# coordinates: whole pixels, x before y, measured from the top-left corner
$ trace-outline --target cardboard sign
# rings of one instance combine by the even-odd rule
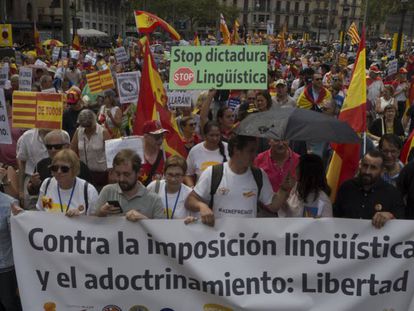
[[[338,62],[339,66],[344,67],[346,67],[348,64],[348,59],[346,55],[340,55],[339,58]]]
[[[35,63],[34,64],[35,66],[47,68],[47,64],[44,62],[38,59],[37,59]]]
[[[55,62],[59,59],[59,56],[61,48],[59,47],[55,47],[53,48],[52,57],[52,61]]]
[[[96,53],[91,52],[89,53],[85,56],[85,62],[91,63],[94,66],[95,65],[97,61],[96,57]]]
[[[8,114],[7,114],[5,98],[3,89],[0,89],[0,144],[12,144],[12,139],[9,122],[8,119]]]
[[[0,68],[0,88],[4,89],[8,80],[9,68],[8,66],[2,66],[4,67]]]
[[[135,151],[142,159],[144,159],[143,142],[143,137],[139,136],[131,136],[115,139],[105,140],[105,150],[107,165],[108,168],[112,168],[112,163],[114,158],[119,151],[123,149],[131,149]]]
[[[74,50],[70,50],[70,57],[71,59],[75,59],[78,60],[80,55],[80,51]]]
[[[94,94],[102,92],[105,90],[109,89],[113,89],[115,87],[111,72],[109,69],[91,73],[86,75],[88,85],[89,85],[91,93]]]
[[[268,50],[267,46],[252,45],[250,46],[179,46],[172,48],[171,57],[169,88],[173,90],[208,89],[267,89],[267,70]]]
[[[387,76],[391,76],[397,73],[398,71],[398,61],[399,60],[395,59],[391,61],[390,61],[388,65],[388,69]]]
[[[19,90],[22,91],[31,91],[32,89],[32,78],[33,72],[32,68],[25,67],[21,67],[19,73]]]
[[[191,107],[192,103],[192,95],[190,92],[184,91],[169,91],[168,93],[167,91],[168,103],[168,107],[170,108]]]
[[[118,73],[116,77],[117,79],[117,83],[119,94],[121,104],[134,102],[138,102],[139,92],[139,72],[135,71],[135,72]]]
[[[61,56],[62,60],[66,60],[68,57],[68,52],[63,50],[62,49]]]
[[[13,94],[12,121],[14,128],[36,128],[57,129],[61,129],[62,127],[63,105],[64,95],[56,93],[56,94],[33,92],[15,91]]]
[[[124,47],[114,48],[115,54],[115,56],[118,63],[127,63],[129,61],[129,57]]]

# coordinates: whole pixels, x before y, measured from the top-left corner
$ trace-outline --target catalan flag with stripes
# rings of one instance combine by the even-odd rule
[[[58,129],[62,129],[63,105],[63,94],[55,93],[25,92],[26,91],[14,91],[13,94],[12,121],[12,127],[17,128],[35,128]]]
[[[355,22],[352,22],[347,32],[347,34],[351,39],[351,44],[354,45],[359,44],[361,39],[360,38],[359,33],[358,35],[358,30],[356,26]]]
[[[106,90],[115,88],[114,82],[112,76],[110,69],[105,69],[107,70],[103,70],[91,73],[86,75],[88,86],[89,84],[91,94],[94,94],[102,92]]]

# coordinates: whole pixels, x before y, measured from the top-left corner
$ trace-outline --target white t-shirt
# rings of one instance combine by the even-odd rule
[[[26,162],[25,170],[25,174],[32,175],[37,163],[41,160],[49,157],[46,147],[42,139],[39,135],[39,129],[31,129],[27,131],[18,139],[16,148],[17,158],[18,159]]]
[[[318,217],[333,217],[332,204],[330,199],[325,192],[319,190],[318,198],[313,201],[314,193],[308,194],[307,202],[303,202],[299,197],[295,187],[291,191],[288,198],[286,204],[278,212],[279,217]]]
[[[236,174],[230,169],[228,163],[226,162],[223,169],[223,176],[216,193],[214,196],[213,211],[216,218],[225,217],[236,217],[255,218],[257,215],[257,202],[258,188],[250,168],[244,174]],[[204,171],[194,189],[195,193],[206,202],[210,202],[210,195],[212,172],[212,168],[210,167]],[[262,176],[263,184],[260,195],[259,201],[265,205],[270,205],[272,201],[273,193],[272,187],[266,173],[262,169]]]
[[[45,179],[42,183],[39,194],[38,200],[35,207],[39,210],[57,213],[61,212],[65,213],[67,209],[76,208],[82,205],[86,207],[84,192],[84,185],[86,181],[77,177],[75,186],[71,200],[70,199],[71,194],[73,187],[70,189],[63,189],[59,188],[59,192],[58,191],[58,185],[56,180],[53,176],[50,181],[47,190],[46,195],[45,193],[46,185],[49,178]],[[94,186],[88,183],[88,212],[94,210],[94,205],[98,197],[98,193]],[[68,206],[69,200],[71,201],[69,207]],[[59,194],[60,192],[60,200],[59,198]],[[62,208],[60,207],[62,202]]]
[[[193,147],[190,151],[187,158],[187,166],[188,166],[186,174],[191,176],[196,175],[198,179],[203,171],[209,167],[218,164],[223,163],[223,156],[218,149],[212,151],[204,147],[204,142],[201,142]],[[226,142],[223,142],[224,147],[224,151],[227,159],[229,159],[227,144]]]
[[[168,211],[168,219],[182,219],[188,216],[196,216],[191,211],[187,210],[184,205],[187,197],[192,192],[191,188],[181,183],[181,190],[177,201],[178,192],[174,193],[167,193]],[[159,190],[157,194],[161,199],[164,207],[165,218],[167,218],[167,206],[165,198],[165,187],[166,183],[165,180],[160,180]],[[153,180],[147,187],[148,190],[155,193],[156,186],[157,180]],[[174,211],[175,201],[177,204]]]

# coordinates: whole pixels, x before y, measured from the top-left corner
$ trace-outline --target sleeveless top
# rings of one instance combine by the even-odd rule
[[[107,167],[106,163],[105,148],[105,144],[103,138],[103,132],[104,128],[100,125],[96,123],[96,130],[89,140],[84,131],[86,130],[82,127],[78,127],[78,145],[80,160],[84,162],[88,167],[92,171],[96,171],[101,172],[106,171]]]

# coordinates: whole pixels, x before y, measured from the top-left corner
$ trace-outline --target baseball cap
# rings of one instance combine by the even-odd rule
[[[377,66],[373,65],[371,66],[370,67],[370,71],[374,72],[375,73],[381,73],[381,72]]]
[[[155,120],[149,120],[145,122],[143,126],[143,133],[146,134],[151,134],[156,135],[161,134],[165,132],[167,132],[169,131],[163,128],[162,127],[159,121]]]
[[[278,79],[275,84],[277,86],[278,85],[282,85],[286,86],[287,84],[285,80],[283,79]]]
[[[81,95],[81,91],[78,87],[74,86],[73,86],[66,92],[67,96],[67,103],[70,104],[76,104],[79,100]]]

